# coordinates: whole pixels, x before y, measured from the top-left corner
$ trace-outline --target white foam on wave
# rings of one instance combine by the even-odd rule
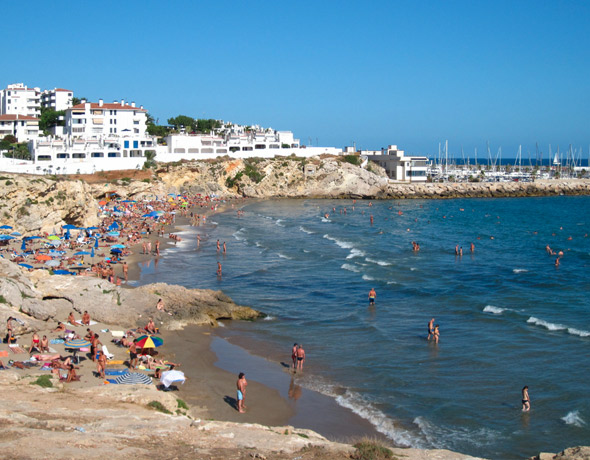
[[[321,221],[325,223],[327,222],[331,222],[331,220],[329,219],[327,219],[323,217],[322,216]]]
[[[244,235],[245,228],[240,228],[240,229],[233,233],[232,235],[236,240],[241,241],[245,240],[246,239]]]
[[[302,226],[300,226],[299,229],[301,231],[308,234],[314,234],[314,232],[307,229]]]
[[[561,418],[565,423],[569,425],[573,425],[577,427],[582,427],[586,425],[585,421],[581,418],[578,410],[573,410],[575,411],[571,411],[563,417]]]
[[[415,271],[418,269],[415,267],[410,267],[410,271]]]
[[[438,448],[453,449],[457,443],[465,444],[465,443],[480,447],[489,445],[496,441],[501,434],[498,432],[488,428],[481,428],[473,430],[466,427],[455,427],[450,425],[440,426],[435,424],[424,417],[420,416],[414,419],[413,422],[420,430],[430,445]]]
[[[376,279],[370,276],[365,274],[365,275],[362,276],[362,279],[366,281],[373,281]]]
[[[342,269],[357,273],[361,272],[360,271],[360,269],[354,265],[344,263],[341,267]]]
[[[345,258],[350,259],[357,257],[362,257],[366,254],[364,252],[358,249],[354,248],[352,248],[349,255]]]
[[[278,253],[278,255],[280,258],[289,259],[287,260],[292,260],[292,258],[288,256],[281,253]]]
[[[569,334],[584,338],[590,337],[590,331],[582,330],[566,326],[567,325],[553,323],[534,317],[530,317],[527,322],[535,325],[543,327],[551,331],[565,331]]]
[[[327,234],[324,234],[323,237],[324,238],[334,242],[335,244],[344,249],[350,249],[354,248],[353,244],[348,242],[342,241]]]
[[[382,266],[388,266],[392,265],[390,262],[382,261],[369,258],[364,259],[368,262],[376,264]]]
[[[554,331],[567,330],[567,326],[560,324],[553,323],[534,317],[529,317],[526,323],[530,323],[539,326],[543,327],[551,331]]]
[[[282,224],[283,220],[282,219],[278,219],[277,221],[276,219],[275,225],[276,225],[280,227],[284,227],[286,226]]]
[[[512,270],[514,274],[525,273],[529,271],[526,269],[522,269],[516,268]]]
[[[388,281],[387,284],[390,285],[395,285],[400,284],[394,281]]]
[[[255,244],[256,247],[264,247],[260,242],[256,241]]]
[[[262,319],[265,321],[272,321],[276,319],[276,317],[269,315],[265,317]]]
[[[484,307],[483,312],[491,313],[494,314],[499,315],[503,313],[503,312],[507,310],[506,308],[497,307],[492,305],[488,305]]]

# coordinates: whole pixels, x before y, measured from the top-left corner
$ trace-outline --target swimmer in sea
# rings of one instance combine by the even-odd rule
[[[430,340],[431,336],[434,337],[434,324],[435,318],[433,318],[429,321],[428,326],[428,333],[427,340]]]
[[[433,334],[434,338],[434,342],[437,344],[438,344],[440,335],[439,329],[439,325],[435,325]]]
[[[525,385],[522,390],[522,411],[527,413],[530,409],[530,399],[528,391],[528,386]]]
[[[222,266],[220,262],[217,262],[218,267],[217,270],[217,274],[220,278],[222,275]]]
[[[370,305],[374,305],[375,304],[375,300],[377,295],[375,289],[373,288],[372,287],[368,295]]]
[[[471,243],[470,246],[470,252],[473,253],[474,253],[474,251],[475,247],[473,243]]]

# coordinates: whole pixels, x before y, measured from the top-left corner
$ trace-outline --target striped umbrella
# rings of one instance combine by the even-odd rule
[[[134,372],[132,373],[127,373],[116,378],[115,381],[118,384],[144,384],[148,385],[152,383],[152,379],[148,375],[138,372]]]
[[[136,344],[138,348],[156,348],[163,345],[163,339],[159,337],[150,335],[144,335],[137,338]]]
[[[88,347],[92,344],[88,341],[83,339],[72,339],[74,340],[66,341],[63,345],[67,348],[72,348],[77,349],[87,347]]]

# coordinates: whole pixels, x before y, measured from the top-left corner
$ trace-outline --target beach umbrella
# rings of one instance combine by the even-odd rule
[[[151,379],[148,375],[138,372],[131,373],[127,373],[120,376],[116,377],[115,382],[118,384],[146,384],[148,385],[152,383]]]
[[[79,229],[78,228],[78,227],[74,225],[71,224],[67,224],[62,227],[63,228],[67,230]]]
[[[12,231],[11,236],[21,236],[22,234],[20,232],[16,231],[14,232],[13,233]]]
[[[0,240],[7,240],[5,241],[10,240],[16,238],[8,235],[0,235]]]
[[[102,200],[98,202],[99,206],[103,206],[107,204],[107,202],[103,200]]]
[[[167,389],[172,383],[179,382],[184,383],[186,378],[183,372],[176,370],[163,371],[160,380],[160,381]]]
[[[95,256],[95,252],[93,247],[91,250],[91,254],[90,254],[93,259]]]
[[[92,253],[85,251],[79,251],[73,254],[74,256],[83,255],[89,255]]]
[[[21,250],[24,251],[26,250],[26,241],[24,240],[22,241]]]
[[[60,261],[56,260],[49,260],[45,262],[45,266],[46,265],[50,267],[56,267],[60,265]]]
[[[66,270],[55,270],[52,272],[56,275],[72,275],[73,273]]]
[[[13,227],[6,225],[2,225],[1,227],[0,225],[0,229],[12,229]]]
[[[40,236],[31,236],[23,238],[23,240],[28,240],[39,239],[43,238]]]
[[[98,227],[94,227],[94,226],[92,227],[87,227],[86,230],[94,230],[98,229]]]
[[[32,269],[35,268],[31,265],[24,263],[20,263],[17,265],[24,267],[28,269]]]
[[[59,236],[55,235],[51,235],[46,238],[49,240],[59,240],[60,238]]]
[[[143,335],[136,340],[136,344],[138,348],[156,348],[163,345],[163,339],[159,337],[150,335]]]
[[[120,244],[116,244],[111,246],[112,249],[124,249],[125,247],[124,245]]]
[[[69,229],[68,229],[65,234],[64,236],[66,240],[69,240],[71,236],[70,233]]]
[[[78,349],[86,347],[88,347],[92,344],[90,342],[84,339],[71,339],[73,340],[66,341],[64,344],[65,348]]]
[[[52,257],[46,254],[39,254],[35,256],[35,259],[39,261],[47,261],[52,260]]]
[[[116,231],[112,231],[108,233],[108,235],[113,236],[119,236],[120,233]]]
[[[98,238],[95,238],[95,241],[94,248],[98,248],[99,246]]]
[[[111,251],[110,252],[114,254],[121,254],[122,252],[122,250],[120,249],[114,248],[116,249],[111,249]]]

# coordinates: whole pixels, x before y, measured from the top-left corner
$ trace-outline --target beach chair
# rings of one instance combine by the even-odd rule
[[[102,345],[102,351],[104,355],[105,355],[108,360],[112,360],[114,358],[114,354],[109,353],[109,352],[106,345]]]

